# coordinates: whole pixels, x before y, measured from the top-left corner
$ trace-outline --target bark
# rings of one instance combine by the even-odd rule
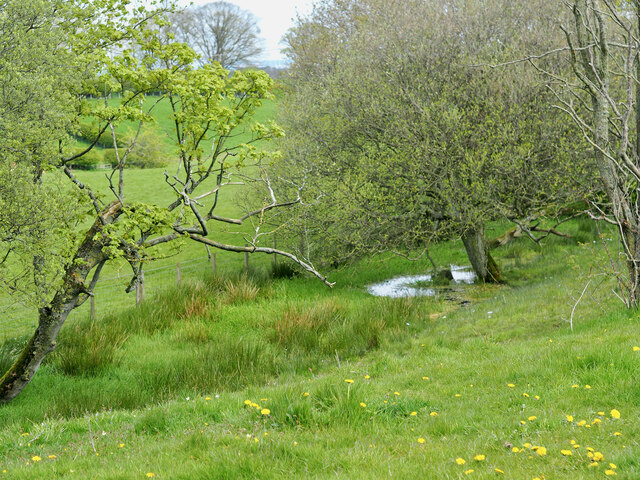
[[[491,255],[484,234],[484,227],[480,226],[470,228],[463,234],[462,239],[469,259],[473,269],[480,281],[488,283],[502,283],[502,275],[497,264]]]
[[[103,252],[103,239],[100,234],[106,224],[114,222],[121,213],[120,203],[114,203],[102,211],[100,216],[89,230],[70,264],[66,267],[62,285],[56,293],[50,303],[39,310],[39,322],[36,330],[13,365],[0,379],[0,403],[7,403],[19,395],[32,379],[45,357],[55,349],[58,334],[70,312],[84,302],[91,293],[85,284],[87,277],[92,270],[104,262],[107,258]]]

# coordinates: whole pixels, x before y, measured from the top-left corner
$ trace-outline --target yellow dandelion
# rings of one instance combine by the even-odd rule
[[[430,412],[430,416],[434,417],[438,415],[438,413],[434,411],[432,412]]]
[[[412,416],[417,416],[417,412],[415,411],[413,411],[409,414]]]
[[[587,384],[586,386],[585,384],[585,389],[591,389],[591,386]]]
[[[577,425],[580,426],[584,426],[586,423],[586,421],[584,420],[582,420],[578,422]]]
[[[635,352],[636,352],[640,351],[640,347],[639,346],[635,346],[631,349]]]
[[[592,467],[596,467],[600,464],[597,462],[593,462],[589,464],[590,469]]]
[[[605,414],[605,412],[603,411],[599,411],[596,413],[600,416],[604,416]]]
[[[265,415],[270,415],[271,411],[269,409],[265,408],[260,411],[261,414],[267,416]]]
[[[41,461],[41,457],[40,457],[36,455],[37,456],[34,456],[30,459],[34,462],[38,462]]]
[[[244,403],[246,405],[250,406],[254,403],[250,400],[245,400]]]
[[[513,446],[515,447],[512,447],[512,452],[514,453],[518,453],[522,451],[522,450],[517,447]]]
[[[30,435],[30,433],[26,432],[24,433],[22,433],[21,436],[25,436],[25,437]]]
[[[365,404],[367,403],[361,402],[360,401],[360,405],[362,408],[366,408],[367,405]]]
[[[526,421],[522,420],[520,420],[520,424],[522,425],[526,425]]]
[[[620,436],[623,434],[620,432],[616,431],[615,433],[614,431],[614,436]]]
[[[575,445],[576,443],[576,441],[572,439],[571,442],[570,440],[571,445]]]
[[[525,442],[523,446],[526,448],[531,448],[531,444],[527,442],[526,444]]]
[[[610,413],[611,417],[615,419],[619,419],[621,416],[620,412],[616,409],[612,409]]]
[[[595,452],[594,451],[593,456],[594,461],[604,461],[604,457],[602,453],[600,452]]]
[[[466,463],[466,460],[462,458],[461,459],[460,457],[455,460],[458,465],[462,465]]]
[[[124,443],[120,443],[118,446],[118,448],[122,448],[126,445]]]
[[[461,397],[461,394],[455,394],[454,397]]]
[[[594,452],[594,449],[591,447],[587,447],[587,451],[590,452]]]
[[[486,456],[482,454],[479,454],[474,456],[474,460],[479,461],[484,461],[486,458]]]
[[[528,398],[529,398],[529,394],[525,392],[523,392],[523,397]]]
[[[613,476],[618,474],[612,469],[607,469],[609,470],[605,470],[605,475],[609,476]]]
[[[541,446],[540,448],[539,446],[537,450],[536,448],[536,453],[540,456],[544,456],[548,453],[547,452],[546,448]]]
[[[423,376],[422,379],[425,380],[429,380],[429,377],[425,376]]]
[[[308,397],[310,395],[309,392],[304,392],[303,395],[304,397]]]
[[[529,415],[528,420],[531,422],[536,420],[538,418],[535,416],[530,416]]]
[[[515,386],[516,385],[512,383],[509,383],[506,385],[510,388],[514,388]]]
[[[566,419],[568,422],[572,422],[574,421],[574,417],[571,415],[566,415]]]
[[[464,475],[468,475],[472,473],[473,473],[474,470],[473,469],[469,469],[464,472],[466,474]]]
[[[349,384],[355,383],[354,382],[354,380],[352,379],[345,379],[344,381]]]
[[[399,396],[400,396],[400,393],[396,391],[395,390],[394,395]]]
[[[150,477],[155,477],[155,474],[153,472],[148,472],[146,475],[146,477],[152,478]]]
[[[579,385],[575,384],[574,385],[573,383],[572,388],[579,388]]]
[[[254,443],[258,443],[259,441],[259,439],[258,438],[254,438]]]
[[[609,467],[612,469],[617,469],[617,466],[615,464],[611,463],[609,463]]]
[[[210,401],[211,399],[211,397],[205,397],[206,402],[207,401]]]
[[[365,374],[364,379],[370,379],[370,375],[366,375]]]
[[[49,459],[53,459],[57,458],[56,455],[52,455],[54,454],[48,456]]]
[[[561,454],[564,456],[572,456],[573,454],[571,450],[563,449],[562,451],[561,449]]]
[[[601,419],[597,418],[593,420],[592,423],[593,424],[597,424],[601,423]]]
[[[537,400],[541,399],[540,398],[539,394],[538,396],[537,394],[534,398]]]
[[[420,444],[424,444],[426,440],[423,438],[421,437],[417,439],[417,442]]]
[[[496,473],[503,474],[504,474],[504,471],[498,468],[496,468],[494,469]]]

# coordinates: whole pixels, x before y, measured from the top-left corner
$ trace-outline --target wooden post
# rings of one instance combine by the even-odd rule
[[[90,316],[91,320],[95,320],[96,316],[95,305],[95,292],[90,298]]]
[[[144,278],[144,271],[141,271],[140,274],[137,285],[136,292],[136,305],[140,305],[144,300],[145,295]]]
[[[277,268],[277,253],[274,253],[273,256],[273,267],[274,269]],[[277,249],[276,235],[274,233],[273,242],[273,246],[274,250]]]
[[[177,264],[177,285],[180,286],[181,284],[182,277],[181,268],[181,264],[179,261]]]
[[[214,253],[211,255],[212,273],[215,278],[216,274],[217,267],[216,260],[216,253]]]
[[[244,269],[248,274],[249,266],[249,254],[250,253],[246,252],[244,254]],[[245,243],[245,247],[248,247],[247,243],[246,245]]]

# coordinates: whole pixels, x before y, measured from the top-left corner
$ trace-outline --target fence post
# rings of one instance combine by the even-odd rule
[[[181,264],[179,261],[177,264],[177,285],[179,286],[181,285],[182,275],[181,268]]]
[[[247,274],[249,270],[249,254],[250,253],[246,252],[244,254],[244,269]],[[248,247],[248,244],[245,244],[245,247]]]
[[[95,290],[94,293],[90,298],[90,316],[91,320],[95,320],[96,316],[95,305]]]
[[[140,305],[144,300],[145,295],[144,278],[144,271],[140,271],[140,273],[137,285],[136,292],[136,305]]]
[[[216,253],[214,252],[211,256],[212,273],[215,278],[216,275],[217,266],[216,261]]]
[[[277,268],[277,253],[274,252],[273,255],[273,267],[274,269]],[[274,233],[273,240],[273,249],[275,250],[277,249],[277,245],[276,236]]]

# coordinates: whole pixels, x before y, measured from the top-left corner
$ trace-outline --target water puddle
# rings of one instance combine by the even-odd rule
[[[468,267],[451,265],[450,267],[450,280],[449,285],[447,285],[431,286],[432,280],[432,275],[428,274],[396,277],[385,281],[368,286],[367,291],[372,295],[376,296],[396,298],[420,296],[435,296],[440,293],[449,292],[457,285],[474,284],[476,277],[475,273]],[[445,274],[449,273],[445,270]]]

